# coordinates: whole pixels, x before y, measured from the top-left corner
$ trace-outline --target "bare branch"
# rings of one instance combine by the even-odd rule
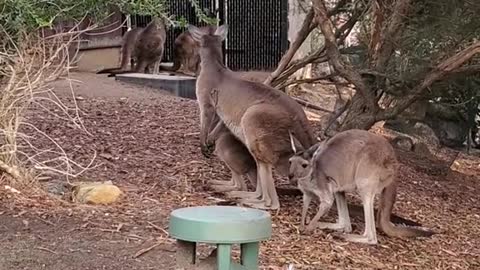
[[[351,66],[345,63],[342,58],[338,47],[336,38],[333,31],[334,27],[327,15],[325,4],[322,0],[314,0],[313,5],[316,13],[319,26],[325,38],[325,42],[326,54],[328,55],[330,63],[339,74],[353,84],[366,101],[366,104],[370,107],[371,111],[375,111],[379,108],[375,103],[375,98],[365,84],[360,74],[354,70]]]
[[[310,103],[306,101],[295,97],[290,97],[299,103],[307,108],[311,108],[317,110],[330,113],[334,113],[332,111],[321,107]]]
[[[301,84],[316,83],[320,81],[326,80],[330,80],[334,78],[338,74],[329,74],[329,75],[312,78],[303,79],[299,79],[287,81],[283,84],[278,85],[278,89],[279,87],[280,89],[287,86],[295,84],[296,85]]]
[[[309,35],[317,26],[317,22],[314,18],[315,13],[312,6],[307,15],[297,36],[287,52],[284,55],[279,63],[278,67],[268,76],[264,83],[268,85],[276,86],[280,83],[274,83],[276,79],[280,77],[284,80],[290,76],[298,70],[306,65],[311,63],[321,56],[323,53],[323,49],[320,50],[304,58],[307,61],[302,61],[290,64],[295,54]],[[328,17],[334,16],[341,12],[342,9],[350,0],[340,0],[328,13]],[[346,31],[349,32],[355,23],[352,24],[351,18],[338,32],[338,37]],[[346,34],[343,39],[345,39],[348,34]],[[355,18],[355,22],[359,18]]]
[[[348,109],[351,104],[351,99],[347,99],[347,100],[344,105],[344,106],[336,108],[334,112],[332,112],[332,115],[327,124],[323,132],[324,137],[325,136],[328,136],[328,131],[334,122]]]
[[[276,87],[297,71],[302,68],[311,63],[321,63],[329,61],[325,50],[325,46],[323,46],[316,51],[308,55],[303,58],[292,61],[286,69],[282,73],[277,79],[272,82],[272,86]],[[342,44],[347,37],[350,32],[353,28],[363,12],[363,10],[358,7],[353,13],[349,20],[345,23],[335,32],[335,36],[338,40],[338,44]]]
[[[314,17],[314,12],[312,7],[307,14],[300,30],[297,35],[297,36],[286,53],[284,54],[275,71],[270,74],[265,81],[264,84],[271,85],[272,81],[278,77],[284,70],[290,62],[294,56],[297,51],[311,32],[316,26],[312,26],[312,22]]]

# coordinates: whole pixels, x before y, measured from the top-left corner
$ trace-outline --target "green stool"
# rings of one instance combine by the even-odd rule
[[[217,270],[241,269],[258,270],[259,242],[270,238],[272,227],[270,215],[268,212],[255,209],[230,206],[201,206],[197,207],[182,208],[175,210],[171,213],[169,225],[169,233],[173,238],[177,239],[177,269],[189,269],[196,264],[196,242],[217,244]],[[241,250],[241,264],[231,262],[231,244],[240,244]]]

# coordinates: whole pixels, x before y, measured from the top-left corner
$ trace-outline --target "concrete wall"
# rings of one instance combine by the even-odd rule
[[[105,68],[110,68],[119,67],[120,63],[120,48],[119,47],[115,48],[92,49],[88,50],[81,50],[78,55],[77,70],[81,71],[94,72],[98,71]]]

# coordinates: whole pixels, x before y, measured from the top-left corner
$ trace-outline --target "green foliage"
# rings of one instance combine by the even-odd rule
[[[0,0],[0,27],[0,31],[4,31],[13,37],[22,32],[29,32],[42,27],[48,27],[52,26],[54,22],[63,20],[78,21],[85,17],[99,23],[109,15],[116,9],[126,14],[147,15],[158,17],[167,17],[168,0],[65,0]],[[216,19],[208,17],[201,8],[197,0],[190,0],[200,20],[211,24],[216,23]],[[185,18],[180,18],[175,22],[179,25],[187,25]]]
[[[408,22],[406,29],[403,35],[399,46],[401,53],[398,58],[400,65],[401,71],[407,79],[412,73],[424,69],[431,68],[431,64],[441,61],[445,56],[449,56],[466,47],[475,39],[480,38],[480,2],[468,0],[446,0],[442,1],[424,0],[414,2],[414,11]]]

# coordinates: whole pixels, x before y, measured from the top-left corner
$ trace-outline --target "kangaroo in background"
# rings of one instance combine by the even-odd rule
[[[186,31],[182,33],[176,38],[174,42],[173,59],[173,67],[163,67],[164,70],[171,71],[177,71],[183,66],[183,73],[194,76],[197,75],[200,67],[200,62],[199,49],[200,45],[198,41],[193,38],[188,28]],[[206,26],[198,28],[208,34],[214,34],[217,27],[215,26]]]
[[[136,72],[148,73],[148,69],[153,67],[158,72],[158,66],[161,61],[163,56],[166,37],[166,25],[164,19],[155,17],[145,28],[139,27],[128,31],[125,35],[122,42],[121,68],[105,69],[98,72],[96,74],[109,73],[111,77],[117,74]],[[130,70],[128,70],[128,64],[132,57],[135,61],[135,66],[132,61],[132,66]]]
[[[296,178],[299,187],[304,192],[301,224],[301,228],[311,233],[316,227],[341,231],[348,233],[352,231],[345,193],[356,191],[361,197],[364,209],[365,223],[364,235],[344,234],[343,238],[348,241],[370,244],[376,244],[377,240],[374,211],[374,199],[376,194],[381,192],[380,203],[377,218],[379,228],[390,237],[406,237],[431,236],[434,232],[407,227],[394,226],[390,220],[391,215],[396,196],[397,183],[395,179],[398,168],[398,162],[393,148],[387,140],[381,136],[362,130],[354,129],[338,133],[326,142],[316,144],[306,151],[294,136],[290,134],[292,148],[297,154],[290,159],[289,179]],[[321,217],[329,210],[333,203],[335,197],[339,217],[337,223],[330,223],[318,222]],[[320,204],[317,213],[306,228],[304,227],[308,208],[313,197],[318,197]]]
[[[188,28],[192,36],[200,45],[200,64],[201,68],[196,84],[196,93],[200,111],[200,141],[202,154],[208,152],[207,139],[209,127],[217,121],[222,121],[232,134],[244,144],[255,159],[257,170],[257,193],[247,192],[241,195],[243,199],[242,203],[252,207],[266,209],[279,209],[280,205],[272,174],[273,167],[284,168],[278,172],[288,172],[288,159],[293,153],[290,146],[288,131],[292,130],[304,147],[310,147],[315,140],[305,113],[300,105],[286,94],[263,84],[240,79],[223,64],[223,57],[221,45],[227,34],[227,25],[218,26],[214,34],[209,34],[194,26],[190,25]],[[262,195],[259,199],[258,193]]]

